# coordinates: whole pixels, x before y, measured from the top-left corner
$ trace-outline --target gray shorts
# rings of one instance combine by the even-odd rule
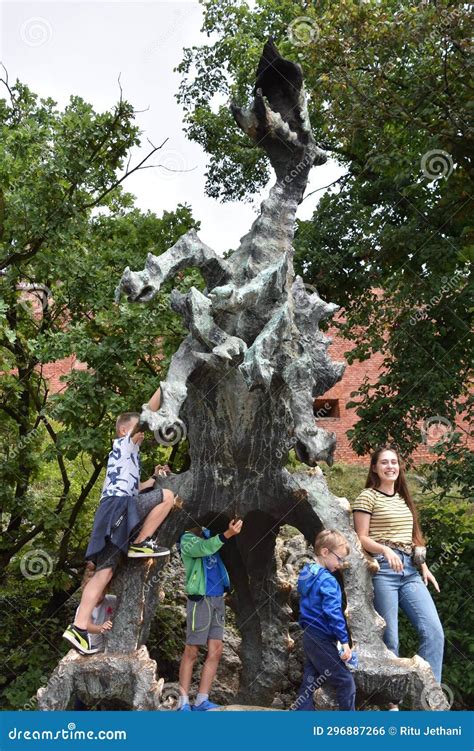
[[[187,623],[186,644],[202,646],[206,645],[209,639],[223,640],[225,621],[225,608],[224,595],[215,597],[213,596],[205,596],[200,600],[187,600]]]
[[[163,501],[163,490],[159,488],[145,493],[139,494],[136,498],[137,509],[140,520],[140,524],[136,525],[132,531],[131,536],[132,542],[138,534],[145,519],[154,507]],[[107,568],[112,568],[114,572],[122,556],[121,549],[108,540],[104,548],[97,554],[95,561],[97,571]]]

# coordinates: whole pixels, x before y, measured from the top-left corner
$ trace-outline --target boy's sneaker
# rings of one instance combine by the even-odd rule
[[[192,708],[193,711],[206,711],[220,708],[220,705],[214,703],[208,700],[205,700],[198,705],[194,705]]]
[[[69,624],[62,636],[72,644],[74,648],[82,654],[96,654],[99,650],[98,646],[95,648],[91,646],[90,636],[87,632],[79,629],[72,624]]]
[[[128,552],[128,557],[135,558],[156,557],[165,556],[170,554],[170,550],[164,547],[158,546],[153,539],[149,538],[139,543],[130,544]]]
[[[191,707],[189,703],[186,703],[179,707],[178,711],[192,711]]]

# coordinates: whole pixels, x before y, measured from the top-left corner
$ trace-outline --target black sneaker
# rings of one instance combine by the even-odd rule
[[[153,539],[149,538],[139,543],[130,544],[128,552],[128,557],[135,558],[141,558],[165,556],[170,554],[170,549],[157,545]]]
[[[89,634],[85,631],[83,631],[74,626],[74,624],[69,624],[62,636],[72,644],[74,648],[82,654],[96,654],[100,649],[92,647]]]

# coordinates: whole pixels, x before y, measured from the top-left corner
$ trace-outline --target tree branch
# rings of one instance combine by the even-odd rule
[[[130,170],[126,170],[124,175],[111,186],[95,199],[91,202],[81,206],[82,209],[86,209],[93,208],[99,204],[105,197],[122,183],[129,176],[143,168],[146,161],[154,155],[154,153],[162,148],[169,139],[167,137],[160,146],[156,147],[150,152],[145,157],[142,161],[138,163],[135,167]]]
[[[8,266],[18,262],[27,260],[34,256],[40,249],[46,238],[42,237],[28,244],[26,251],[22,252],[16,252],[6,257],[4,260],[0,261],[0,270],[5,268]]]
[[[351,173],[348,172],[343,175],[342,176],[331,183],[327,185],[317,189],[309,193],[303,198],[302,202],[308,198],[309,197],[320,191],[324,190],[333,186],[345,179],[351,176]]]
[[[5,74],[5,78],[0,78],[0,82],[4,84],[7,89],[14,109],[18,108],[17,107],[16,101],[12,90],[9,84],[9,77],[8,72],[4,64],[0,62],[0,67],[4,69]]]
[[[0,408],[14,420],[18,422],[21,416],[10,407],[4,403],[0,401]]]
[[[85,486],[83,486],[80,494],[72,509],[68,522],[68,526],[64,533],[59,546],[59,551],[58,555],[57,568],[62,568],[67,557],[68,544],[72,533],[72,529],[79,513],[83,505],[101,472],[105,462],[102,462],[95,467],[93,472]]]

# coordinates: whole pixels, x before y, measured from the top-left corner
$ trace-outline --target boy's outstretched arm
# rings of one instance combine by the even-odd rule
[[[211,555],[221,548],[225,541],[240,533],[243,523],[241,519],[234,519],[229,522],[227,530],[223,534],[218,534],[208,539],[199,537],[188,531],[183,535],[181,545],[181,553],[193,558],[204,557]]]
[[[151,398],[148,403],[148,408],[152,411],[158,411],[161,405],[161,384]]]

